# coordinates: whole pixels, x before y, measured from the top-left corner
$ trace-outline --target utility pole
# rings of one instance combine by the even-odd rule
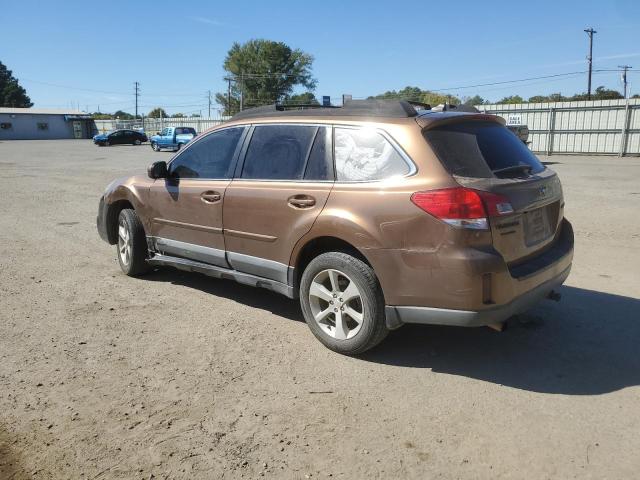
[[[583,30],[588,34],[589,38],[589,54],[587,58],[588,62],[588,85],[587,100],[591,100],[592,71],[592,63],[593,41],[593,35],[598,32],[591,27],[590,28]]]
[[[211,97],[211,90],[208,90],[208,118],[211,118],[211,102],[212,104]]]
[[[627,73],[628,69],[632,68],[632,66],[626,65],[622,65],[617,67],[623,70],[622,77],[624,92],[624,97],[626,100],[627,96],[627,92],[628,90]]]
[[[136,81],[134,84],[135,104],[135,119],[139,118],[138,117],[138,99],[140,94],[139,85],[140,85],[139,82]]]

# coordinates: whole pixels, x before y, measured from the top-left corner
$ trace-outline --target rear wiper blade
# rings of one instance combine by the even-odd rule
[[[521,171],[525,173],[530,173],[534,167],[530,166],[532,165],[520,164],[494,170],[492,170],[492,173],[497,174],[504,173],[517,172]]]

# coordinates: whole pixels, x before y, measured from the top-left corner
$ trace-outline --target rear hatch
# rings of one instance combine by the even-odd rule
[[[485,116],[461,116],[447,122],[428,124],[423,134],[444,166],[463,187],[504,196],[513,208],[513,212],[489,218],[494,247],[504,258],[509,265],[520,263],[550,247],[553,243],[562,221],[563,199],[561,185],[556,173],[544,166],[522,141],[500,123]]]

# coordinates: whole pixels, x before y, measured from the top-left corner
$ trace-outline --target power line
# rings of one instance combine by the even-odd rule
[[[507,84],[523,82],[527,81],[560,77],[573,75],[585,73],[585,71],[580,71],[578,72],[571,72],[549,75],[533,77],[504,81],[479,84],[445,88],[435,89],[430,89],[430,91],[435,92],[465,89]]]
[[[66,85],[63,85],[46,82],[39,81],[26,78],[23,77],[21,80],[33,83],[49,86],[68,89],[98,93],[112,94],[123,95],[127,95],[127,93],[122,92],[106,91],[102,90],[90,89],[78,87],[74,87]]]

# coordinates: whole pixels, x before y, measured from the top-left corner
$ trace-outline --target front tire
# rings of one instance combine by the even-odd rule
[[[151,142],[151,149],[152,147],[153,151],[158,152],[160,151],[160,148],[156,142]]]
[[[141,145],[141,141],[138,139],[137,139],[132,143],[137,146]]]
[[[149,270],[149,266],[146,261],[148,251],[145,232],[141,222],[134,210],[130,209],[124,209],[119,213],[118,224],[118,239],[117,248],[118,260],[121,268],[124,273],[130,276],[136,276],[144,274]]]
[[[350,355],[360,354],[374,347],[382,341],[388,333],[385,321],[385,305],[383,295],[376,276],[372,268],[361,260],[351,255],[340,252],[330,252],[318,256],[310,262],[303,273],[300,285],[300,302],[305,319],[313,334],[328,348],[339,353]]]

